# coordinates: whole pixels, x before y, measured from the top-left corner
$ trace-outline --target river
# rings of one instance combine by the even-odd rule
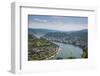
[[[76,46],[70,44],[66,44],[57,42],[52,42],[58,45],[59,46],[59,50],[57,54],[54,58],[55,59],[63,59],[76,58],[81,58],[82,54],[83,54],[83,50],[80,48]],[[39,38],[43,36],[42,34],[35,34],[36,37]]]
[[[83,55],[83,50],[80,48],[76,46],[69,44],[65,44],[57,42],[52,42],[58,45],[59,46],[59,50],[57,55],[56,55],[54,59],[62,59],[75,58],[81,58],[82,53]]]

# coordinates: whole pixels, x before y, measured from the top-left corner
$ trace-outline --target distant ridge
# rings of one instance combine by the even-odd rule
[[[73,31],[67,31],[55,30],[49,29],[37,28],[32,29],[34,28],[28,28],[29,33],[30,32],[35,32],[33,33],[39,32],[43,33],[48,32],[73,32],[80,31],[87,32],[88,30],[89,29],[85,29]]]

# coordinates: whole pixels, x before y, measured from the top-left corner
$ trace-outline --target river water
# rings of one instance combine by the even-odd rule
[[[62,59],[75,58],[81,58],[82,53],[83,55],[83,50],[80,48],[76,46],[69,44],[65,44],[57,42],[53,42],[59,46],[59,50],[58,53],[55,57],[55,59]]]

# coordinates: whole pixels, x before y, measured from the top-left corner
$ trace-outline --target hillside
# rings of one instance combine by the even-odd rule
[[[55,44],[47,40],[43,39],[39,38],[41,39],[36,38],[34,35],[30,35],[29,33],[28,37],[29,35],[28,40],[28,58],[29,62],[31,60],[38,60],[51,59],[57,54],[59,47]]]
[[[40,38],[43,38],[51,41],[55,41],[63,43],[72,44],[80,46],[84,47],[82,46],[87,46],[87,40],[88,34],[87,30],[81,30],[81,31],[67,32],[50,32]]]

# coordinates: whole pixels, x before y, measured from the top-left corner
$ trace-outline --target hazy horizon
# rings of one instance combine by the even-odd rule
[[[74,31],[88,29],[88,18],[86,17],[82,17],[68,16],[52,16],[38,15],[28,15],[28,28],[39,29],[49,29],[53,30],[66,31]]]
[[[50,29],[40,28],[27,28],[29,29],[38,30],[36,29],[46,30],[57,31],[64,32],[76,31],[87,30],[89,29],[85,29],[77,30],[69,30],[71,31],[63,30],[59,30],[55,29],[55,30],[54,29]]]

